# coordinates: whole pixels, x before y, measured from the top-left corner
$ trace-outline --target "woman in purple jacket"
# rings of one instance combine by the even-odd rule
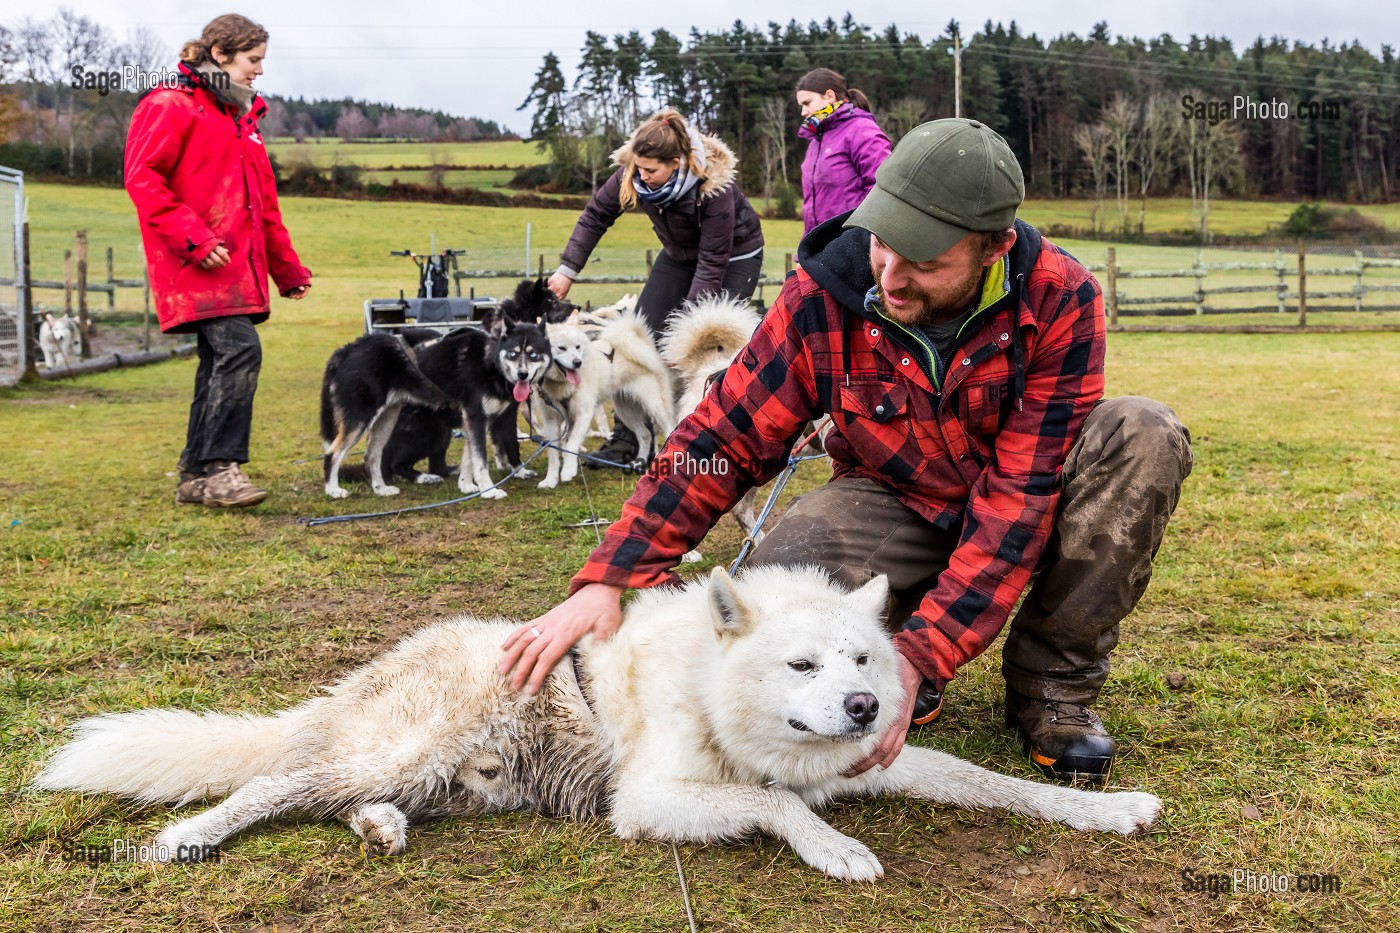
[[[798,137],[810,140],[802,166],[804,235],[822,222],[855,208],[873,187],[877,168],[891,152],[891,143],[870,112],[870,102],[858,88],[848,88],[844,77],[833,69],[819,68],[806,73],[796,85],[796,97],[804,120]]]

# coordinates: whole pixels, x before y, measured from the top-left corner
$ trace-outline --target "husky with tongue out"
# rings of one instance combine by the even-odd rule
[[[364,464],[375,494],[396,495],[399,489],[386,483],[383,471],[384,450],[403,406],[414,404],[459,413],[465,442],[458,481],[464,495],[480,491],[485,498],[504,498],[505,490],[492,488],[485,454],[488,431],[500,457],[514,470],[521,465],[516,429],[518,407],[540,383],[551,364],[550,345],[544,323],[565,318],[571,308],[548,293],[541,281],[525,281],[513,296],[483,320],[483,329],[459,328],[442,337],[415,343],[390,334],[368,334],[334,352],[327,364],[322,386],[321,431],[324,448],[325,492],[334,499],[349,495],[338,483],[343,459],[363,435],[368,437]],[[419,482],[432,482],[441,478],[424,473]]]

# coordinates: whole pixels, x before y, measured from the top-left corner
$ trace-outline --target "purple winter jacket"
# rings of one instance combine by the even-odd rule
[[[871,114],[844,101],[835,111],[820,123],[814,132],[804,124],[799,130],[799,137],[810,140],[802,166],[804,235],[822,222],[856,207],[874,186],[876,169],[892,151],[891,143]]]

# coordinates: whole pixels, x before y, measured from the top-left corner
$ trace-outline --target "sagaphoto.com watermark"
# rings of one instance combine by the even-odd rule
[[[159,88],[172,88],[178,86],[182,79],[181,71],[164,68],[146,69],[130,64],[117,67],[93,70],[82,64],[75,64],[70,71],[70,88],[77,90],[92,90],[104,97],[115,90],[140,93]],[[203,75],[204,81],[213,81],[223,89],[227,89],[230,81],[228,74],[221,71],[216,73]]]
[[[1226,872],[1201,872],[1189,866],[1180,871],[1180,889],[1187,893],[1203,894],[1213,901],[1223,895],[1337,895],[1342,891],[1342,881],[1339,875],[1325,873],[1256,871],[1249,868],[1236,868]]]
[[[174,848],[151,841],[140,842],[124,839],[115,839],[108,843],[101,844],[70,842],[64,844],[61,851],[63,860],[72,863],[82,863],[92,867],[103,864],[166,862],[186,863],[205,862],[218,862],[223,856],[219,845],[180,845]]]
[[[1291,119],[1331,121],[1341,119],[1344,107],[1337,101],[1311,100],[1291,103],[1274,98],[1257,100],[1247,95],[1235,95],[1229,99],[1200,99],[1187,93],[1181,100],[1183,120],[1202,121],[1214,126],[1226,120],[1242,121],[1286,120]]]

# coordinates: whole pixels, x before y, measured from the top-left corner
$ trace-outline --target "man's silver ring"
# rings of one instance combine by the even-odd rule
[[[536,628],[531,627],[529,631],[532,637],[536,638],[540,637],[542,633]]]

